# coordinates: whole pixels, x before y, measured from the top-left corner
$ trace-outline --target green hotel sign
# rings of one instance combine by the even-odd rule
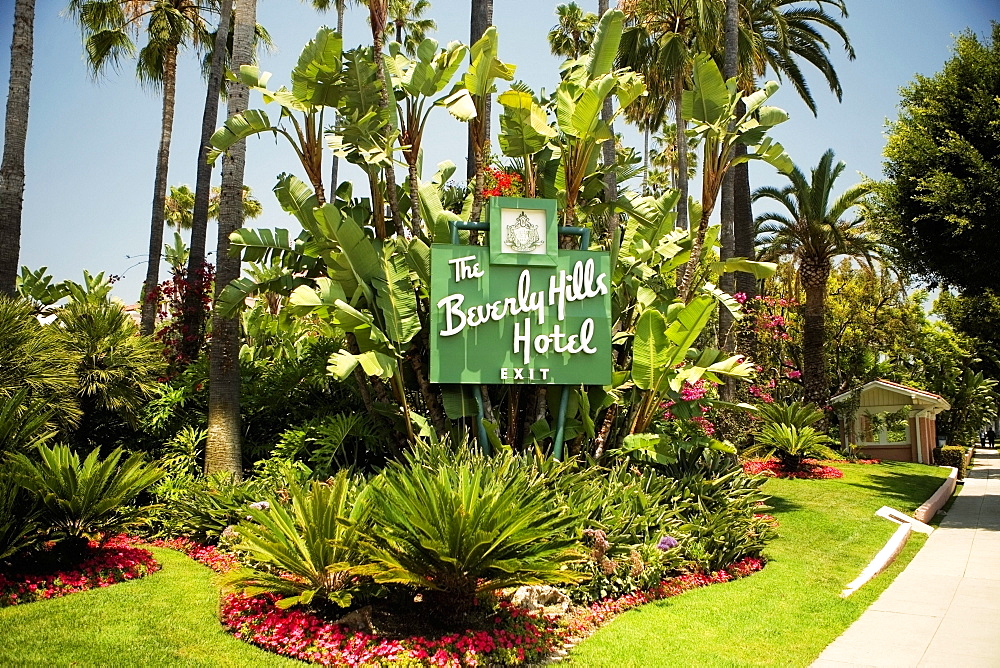
[[[490,246],[475,246],[434,244],[431,250],[431,383],[510,384],[609,385],[612,379],[610,298],[610,259],[608,253],[558,249],[554,202],[550,200],[493,197],[490,208]]]

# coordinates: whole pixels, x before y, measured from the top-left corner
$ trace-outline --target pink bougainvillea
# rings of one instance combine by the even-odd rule
[[[98,587],[104,587],[123,581],[135,579],[159,570],[160,566],[148,550],[134,547],[131,541],[118,537],[106,541],[102,546],[92,542],[88,548],[88,554],[75,569],[57,572],[45,575],[0,574],[0,607],[54,598]]]

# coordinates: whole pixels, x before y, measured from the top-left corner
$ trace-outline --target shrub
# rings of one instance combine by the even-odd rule
[[[0,396],[0,453],[25,451],[39,444],[47,442],[57,434],[49,424],[54,415],[43,400],[29,397],[27,388],[21,388],[8,397]]]
[[[37,503],[14,479],[12,473],[7,466],[0,464],[0,565],[34,543],[37,538]],[[1,566],[0,571],[4,570]]]
[[[367,522],[370,499],[363,499],[364,485],[343,472],[326,482],[312,482],[308,487],[293,485],[288,489],[289,501],[287,505],[275,499],[266,504],[255,504],[249,511],[250,520],[241,522],[236,530],[242,540],[235,546],[272,570],[244,569],[235,572],[228,582],[249,595],[267,592],[281,596],[276,605],[284,609],[293,605],[328,602],[346,608],[361,587],[357,575],[363,571],[359,529]]]
[[[453,459],[439,449],[427,451],[421,448],[407,456],[404,462],[392,464],[371,482],[372,525],[367,537],[367,552],[375,567],[375,581],[411,586],[425,591],[425,600],[437,605],[439,614],[446,619],[460,619],[473,604],[478,593],[531,584],[556,584],[578,581],[582,576],[564,567],[580,559],[575,532],[579,519],[540,478],[518,458],[503,452],[490,460],[470,453]]]
[[[676,506],[675,518],[680,524],[676,534],[681,552],[698,570],[713,571],[727,567],[743,558],[759,556],[765,544],[776,536],[772,522],[761,514],[767,510],[766,498],[761,489],[766,480],[745,474],[736,457],[720,451],[706,449],[696,450],[679,451],[676,463],[664,467],[664,472],[676,480],[673,502]]]
[[[158,346],[151,338],[140,336],[138,326],[120,304],[106,301],[72,301],[56,312],[59,336],[79,361],[76,371],[79,384],[78,396],[85,415],[79,430],[79,437],[92,436],[96,431],[107,429],[106,422],[123,422],[134,428],[144,407],[155,395],[158,389],[157,379],[163,375],[166,368]]]
[[[757,436],[757,447],[769,456],[777,456],[786,471],[795,472],[803,469],[805,459],[832,459],[838,456],[829,446],[835,442],[828,436],[811,427],[798,427],[785,424],[766,424]]]
[[[117,533],[141,520],[147,509],[129,505],[140,493],[159,479],[164,473],[158,467],[144,463],[142,455],[134,454],[119,465],[123,452],[118,448],[102,461],[95,450],[81,463],[78,455],[65,446],[48,447],[43,445],[37,448],[39,460],[34,461],[21,452],[11,458],[15,480],[37,500],[40,506],[39,522],[49,539],[66,540],[71,545],[70,550],[84,548],[90,539]]]
[[[966,474],[966,456],[968,449],[961,446],[946,446],[934,449],[934,460],[938,465],[945,466],[951,466],[958,469],[958,475],[959,479],[964,479]]]
[[[216,545],[228,527],[233,526],[246,519],[250,505],[270,496],[256,480],[233,482],[226,474],[206,478],[182,477],[165,479],[155,490],[156,495],[165,503],[151,518],[150,534],[157,537],[185,536],[200,543]]]
[[[26,388],[29,399],[42,399],[52,411],[60,427],[69,428],[79,421],[81,415],[77,396],[78,386],[76,367],[80,359],[78,354],[70,351],[54,327],[44,326],[37,320],[34,308],[30,303],[0,295],[0,398],[7,399]]]

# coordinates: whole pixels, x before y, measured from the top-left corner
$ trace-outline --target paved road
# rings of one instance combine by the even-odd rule
[[[964,487],[938,528],[907,567],[864,614],[822,653],[811,668],[844,668],[848,666],[1000,668],[1000,457],[996,450],[976,449],[973,469],[966,479]]]

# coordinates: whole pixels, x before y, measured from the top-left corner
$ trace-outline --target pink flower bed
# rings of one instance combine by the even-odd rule
[[[323,665],[364,666],[394,664],[449,667],[531,663],[540,661],[570,638],[585,637],[618,614],[646,603],[677,595],[693,589],[746,576],[761,569],[765,561],[757,558],[745,558],[728,569],[708,574],[689,574],[665,580],[650,590],[635,592],[619,598],[603,600],[570,615],[567,622],[559,623],[553,617],[533,615],[502,602],[494,620],[495,627],[487,631],[469,631],[430,638],[419,636],[393,640],[351,630],[326,621],[311,613],[297,609],[281,610],[274,605],[275,596],[261,595],[250,597],[234,594],[224,597],[221,622],[234,636],[276,653]]]
[[[317,615],[295,608],[283,610],[273,605],[277,597],[272,595],[245,596],[233,594],[224,597],[221,621],[236,637],[276,653],[321,665],[366,666],[400,663],[409,665],[454,667],[504,664],[509,665],[540,660],[561,642],[560,635],[553,622],[503,604],[494,619],[495,628],[485,631],[468,631],[431,638],[416,636],[400,639],[387,639],[327,622]]]
[[[131,542],[120,537],[114,537],[100,546],[92,542],[88,548],[89,554],[75,569],[43,575],[0,574],[0,607],[8,606],[54,598],[98,587],[106,587],[116,583],[141,577],[159,570],[160,566],[149,551],[133,546]]]
[[[771,460],[748,460],[743,462],[743,471],[749,475],[759,474],[770,477],[805,479],[831,479],[843,477],[843,472],[837,468],[822,465],[815,460],[805,459],[802,471],[785,471],[778,460]]]

